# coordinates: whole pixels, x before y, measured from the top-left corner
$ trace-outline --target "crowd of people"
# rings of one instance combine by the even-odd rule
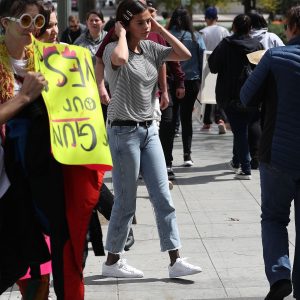
[[[225,134],[230,127],[233,134],[233,148],[230,166],[236,174],[234,178],[240,180],[251,180],[251,169],[260,169],[262,197],[262,237],[266,274],[270,284],[267,300],[282,299],[293,292],[296,299],[300,298],[300,249],[296,243],[293,269],[289,260],[287,227],[289,220],[291,201],[295,201],[296,235],[300,229],[299,191],[300,153],[298,133],[299,91],[297,87],[300,71],[300,6],[291,7],[286,20],[287,47],[276,34],[268,32],[266,20],[257,13],[241,14],[235,17],[230,32],[217,24],[218,16],[216,7],[207,8],[205,14],[206,27],[197,32],[193,27],[192,19],[187,9],[181,7],[174,10],[170,18],[162,24],[156,20],[156,9],[153,1],[135,0],[122,0],[118,6],[115,18],[106,23],[101,11],[93,10],[87,13],[85,26],[81,24],[76,16],[69,16],[69,27],[59,36],[56,10],[50,1],[28,0],[0,0],[0,20],[3,33],[0,38],[0,213],[0,246],[0,295],[16,282],[24,299],[48,300],[50,273],[52,273],[55,293],[59,300],[84,300],[83,270],[87,254],[87,242],[92,241],[95,255],[105,255],[97,211],[103,214],[109,223],[105,246],[107,258],[102,267],[102,276],[122,278],[140,278],[144,276],[142,271],[128,264],[122,254],[134,244],[132,227],[135,217],[138,179],[141,175],[147,187],[156,218],[161,251],[168,252],[170,263],[168,267],[169,277],[174,278],[200,273],[202,268],[189,263],[180,256],[181,241],[168,180],[175,180],[172,151],[178,115],[180,120],[183,150],[183,167],[193,167],[192,152],[193,129],[192,114],[201,85],[204,51],[209,50],[208,63],[211,72],[217,74],[216,89],[216,105],[206,107],[202,130],[209,130],[213,120],[218,126],[219,134]],[[104,172],[81,165],[64,165],[55,160],[51,152],[49,119],[41,92],[48,85],[45,77],[34,69],[32,36],[45,43],[63,43],[87,48],[91,55],[103,112],[113,164],[112,176],[114,194],[102,183]],[[258,51],[263,56],[257,66],[249,61],[249,54]]]

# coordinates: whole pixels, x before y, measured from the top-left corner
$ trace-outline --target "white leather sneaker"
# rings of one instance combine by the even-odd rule
[[[173,266],[169,265],[168,270],[169,268],[169,276],[170,278],[174,278],[184,276],[196,274],[202,272],[202,268],[188,263],[186,261],[187,258],[177,258],[176,261]]]
[[[127,278],[141,278],[144,276],[143,272],[127,264],[126,259],[119,259],[115,264],[111,265],[110,266],[105,264],[105,262],[103,263],[102,268],[102,275],[108,277]]]

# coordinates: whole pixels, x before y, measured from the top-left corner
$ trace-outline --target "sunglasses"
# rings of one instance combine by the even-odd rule
[[[33,23],[35,27],[35,28],[40,29],[45,25],[45,17],[41,14],[37,14],[33,19],[31,15],[27,14],[23,14],[18,20],[18,18],[10,17],[6,17],[8,20],[19,23],[19,24],[22,28],[26,29],[32,26]]]

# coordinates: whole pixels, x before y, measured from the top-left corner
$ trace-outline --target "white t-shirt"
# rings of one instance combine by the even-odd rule
[[[224,38],[230,35],[229,31],[225,28],[221,26],[217,25],[210,25],[212,26],[208,26],[200,30],[200,34],[201,33],[205,43],[206,49],[206,50],[211,51],[213,51],[216,47],[223,39]]]
[[[25,77],[26,73],[27,73],[26,68],[28,64],[28,60],[18,60],[11,57],[10,56],[10,61],[14,74],[16,74],[22,77]],[[18,94],[22,86],[21,82],[17,80],[15,80],[14,85],[14,95]]]

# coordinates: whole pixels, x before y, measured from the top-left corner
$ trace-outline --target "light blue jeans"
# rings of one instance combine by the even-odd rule
[[[161,251],[165,251],[177,249],[181,247],[174,205],[169,191],[168,180],[164,156],[158,133],[158,127],[153,123],[150,127],[134,126],[108,126],[107,130],[109,143],[113,161],[113,169],[112,174],[114,190],[114,203],[108,229],[106,244],[106,250],[115,254],[119,254],[123,252],[124,247],[136,208],[136,197],[138,176],[140,170],[149,193],[150,199],[154,209],[160,241]]]
[[[261,207],[262,211],[261,219],[263,251],[266,275],[271,286],[278,280],[291,278],[291,265],[289,257],[289,239],[287,227],[290,221],[290,214],[291,204],[294,199],[295,215],[296,239],[292,278],[294,290],[294,297],[299,299],[300,295],[300,248],[299,244],[300,216],[300,178],[284,172],[269,164],[264,163],[260,163],[261,195],[262,203]]]

